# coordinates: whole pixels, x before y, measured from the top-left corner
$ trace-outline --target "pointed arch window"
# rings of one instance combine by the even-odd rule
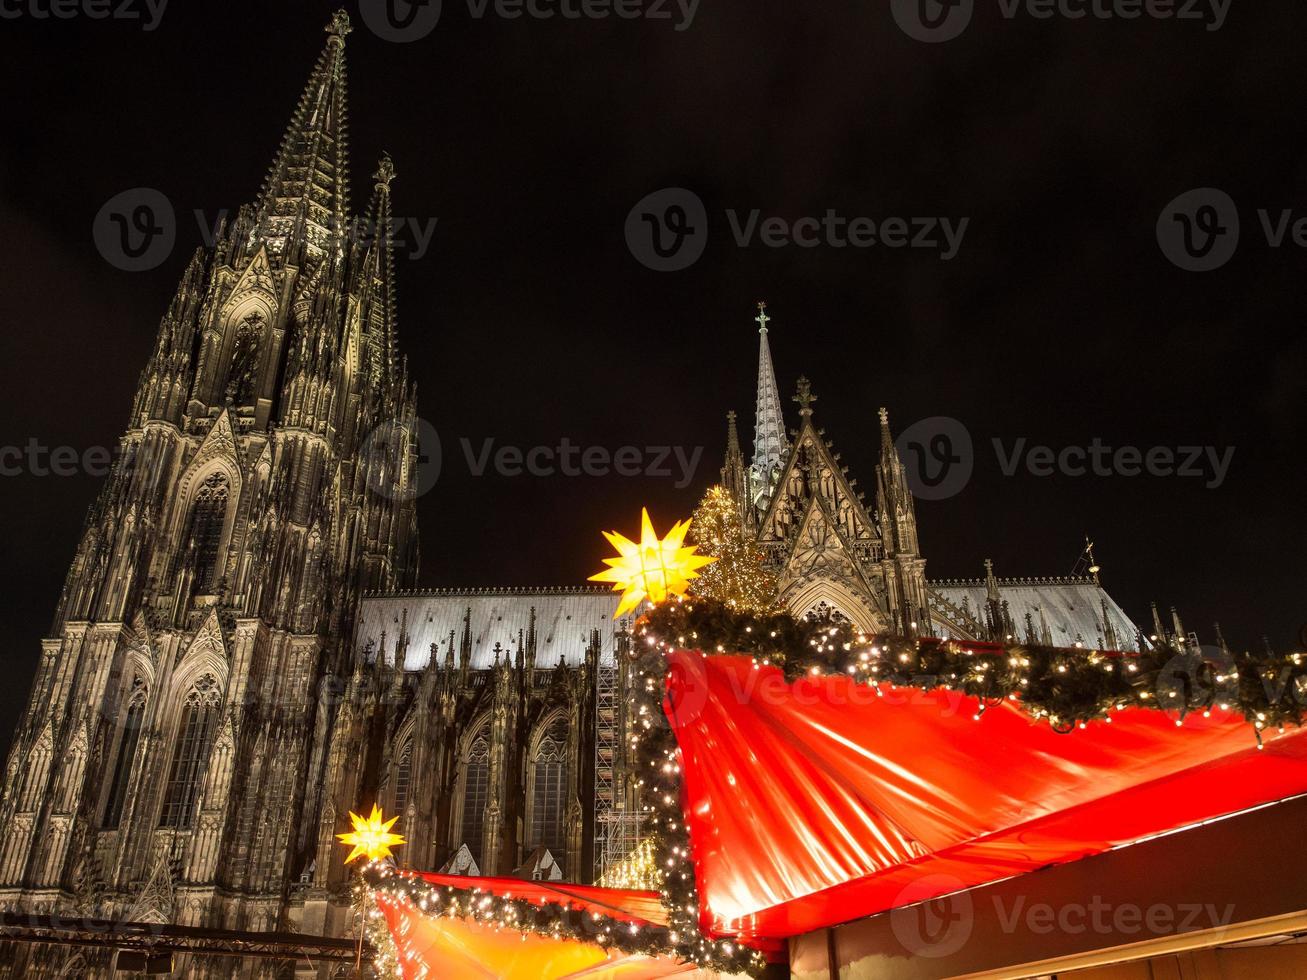
[[[212,587],[218,571],[222,538],[230,492],[230,487],[226,473],[216,472],[206,478],[195,493],[192,509],[188,538],[194,550],[196,589],[203,590]]]
[[[483,862],[482,843],[485,826],[484,812],[488,801],[489,785],[489,742],[483,725],[480,732],[469,743],[462,767],[463,777],[462,809],[460,835],[479,867]]]
[[[255,392],[261,343],[264,331],[264,315],[256,310],[245,316],[236,330],[231,364],[224,396],[238,406],[253,405],[255,398]]]
[[[213,675],[206,675],[195,682],[185,697],[178,727],[178,739],[171,764],[160,825],[167,828],[189,829],[192,824],[201,781],[205,773],[216,733],[221,695]]]
[[[567,720],[560,713],[550,721],[536,743],[531,757],[530,810],[528,850],[544,845],[549,849],[558,863],[563,866],[566,856],[566,841],[565,824],[567,771],[566,752],[568,728]]]
[[[147,692],[143,681],[138,676],[133,681],[123,715],[102,824],[103,829],[114,829],[119,826],[126,800],[135,757],[144,720],[147,697]]]
[[[393,812],[403,817],[409,803],[412,777],[413,741],[410,737],[403,742],[395,769],[394,777]]]
[[[20,799],[19,809],[25,811],[35,809],[45,789],[53,752],[48,731],[44,733],[29,757],[23,789]]]

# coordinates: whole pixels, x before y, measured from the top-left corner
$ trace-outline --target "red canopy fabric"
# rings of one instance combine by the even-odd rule
[[[1005,701],[974,721],[977,702],[954,692],[866,686],[841,677],[810,677],[788,685],[778,668],[756,666],[751,658],[676,651],[670,657],[665,707],[681,750],[687,820],[692,834],[703,929],[714,935],[788,937],[1083,856],[1307,791],[1307,732],[1265,733],[1266,751],[1258,751],[1251,726],[1234,714],[1192,715],[1178,728],[1173,714],[1130,708],[1068,734],[1058,734]]]
[[[498,928],[467,919],[426,916],[408,901],[378,892],[378,906],[394,941],[403,980],[597,980],[650,980],[692,972],[693,967],[670,957],[630,955],[579,940],[551,937]],[[465,887],[468,882],[501,882],[506,879],[471,879],[454,877],[455,882]]]

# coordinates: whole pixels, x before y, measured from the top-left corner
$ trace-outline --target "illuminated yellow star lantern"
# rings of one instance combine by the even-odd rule
[[[352,812],[348,814],[354,828],[352,832],[337,835],[342,844],[352,845],[353,849],[345,860],[347,864],[360,857],[366,857],[370,862],[391,856],[391,847],[407,843],[401,835],[390,832],[390,828],[397,822],[398,816],[385,821],[381,810],[374,803],[370,816],[366,818]]]
[[[687,520],[675,524],[665,538],[659,539],[654,530],[647,509],[642,509],[642,530],[639,544],[616,532],[603,532],[606,538],[618,552],[618,557],[604,559],[609,568],[590,577],[591,581],[614,583],[614,591],[624,592],[614,619],[639,606],[646,597],[656,603],[674,595],[682,596],[686,593],[690,580],[698,576],[696,570],[716,560],[708,555],[695,555],[696,547],[683,545],[691,521]]]

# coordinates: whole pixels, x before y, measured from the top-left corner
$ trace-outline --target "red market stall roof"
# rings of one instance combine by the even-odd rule
[[[859,684],[842,677],[807,677],[788,685],[777,668],[758,665],[751,657],[671,653],[665,707],[681,752],[687,820],[692,836],[702,926],[709,934],[780,939],[1086,856],[1307,792],[1307,731],[1264,732],[1265,750],[1259,752],[1251,725],[1230,711],[1178,718],[1158,710],[1129,708],[1061,735],[1006,700],[976,717],[976,700],[955,692]]]
[[[667,924],[666,914],[657,891],[616,889],[563,882],[536,881],[510,877],[474,877],[418,872],[414,876],[433,885],[461,889],[476,889],[502,897],[519,898],[538,906],[553,903],[587,912],[594,911],[622,921],[663,926]]]
[[[549,937],[457,918],[438,918],[421,913],[410,901],[377,894],[378,906],[395,943],[402,980],[572,980],[648,980],[693,972],[694,967],[669,957],[626,954],[576,939]],[[461,885],[479,881],[463,878]]]

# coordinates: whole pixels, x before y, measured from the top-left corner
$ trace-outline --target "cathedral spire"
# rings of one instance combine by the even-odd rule
[[[1171,606],[1170,611],[1176,644],[1180,646],[1184,644],[1187,636],[1181,619],[1177,611],[1175,606]]]
[[[766,315],[766,302],[758,302],[758,316],[754,319],[759,325],[759,357],[754,452],[752,463],[753,484],[764,495],[769,493],[773,475],[780,465],[786,440],[783,417],[768,339],[768,323],[772,319]]]
[[[881,455],[876,468],[877,478],[877,509],[888,554],[903,553],[918,554],[917,530],[915,520],[915,504],[905,471],[891,432],[887,409],[881,407],[878,412],[881,435]]]
[[[344,9],[337,11],[325,29],[329,38],[308,80],[262,188],[257,206],[257,226],[272,253],[285,255],[302,246],[313,258],[322,255],[330,241],[338,241],[345,231],[348,209],[347,105],[344,45],[352,26]]]
[[[1100,591],[1100,604],[1104,627],[1103,642],[1107,650],[1121,650],[1120,640],[1111,619],[1106,593]]]
[[[739,442],[735,411],[729,411],[727,415],[728,428],[727,435],[727,447],[721,474],[721,484],[733,498],[743,518],[748,510],[748,481]]]
[[[1002,597],[997,578],[994,573],[993,561],[988,558],[984,560],[986,591],[986,617],[991,639],[1000,641],[1011,631],[1010,620],[1007,604]]]
[[[1226,657],[1230,657],[1230,650],[1218,620],[1214,624],[1214,628],[1218,647]]]
[[[364,291],[371,295],[371,322],[369,326],[369,349],[376,378],[393,379],[397,355],[397,310],[393,253],[393,219],[391,207],[390,185],[396,174],[389,154],[383,153],[374,176],[374,191],[365,221],[366,246],[363,273],[367,280]]]

